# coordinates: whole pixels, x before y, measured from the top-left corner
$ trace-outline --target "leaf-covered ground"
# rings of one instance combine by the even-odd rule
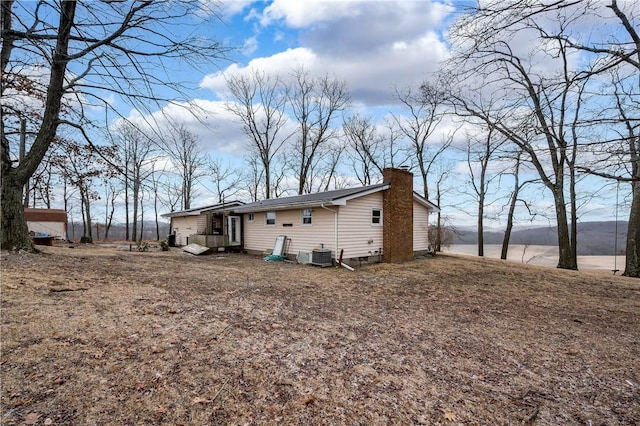
[[[446,425],[527,424],[548,425],[631,425],[640,422],[640,280],[593,272],[573,272],[469,257],[439,256],[401,264],[377,264],[354,271],[272,262],[240,254],[188,255],[175,248],[170,252],[129,252],[101,246],[71,247],[47,247],[43,255],[1,253],[1,425],[79,424],[264,425],[270,424],[339,425],[405,424]]]

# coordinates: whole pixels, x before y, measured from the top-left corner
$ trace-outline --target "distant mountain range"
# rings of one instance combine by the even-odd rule
[[[578,255],[613,255],[616,251],[615,243],[616,227],[616,222],[612,221],[602,222],[584,222],[578,224]],[[510,240],[511,245],[519,244],[557,246],[557,227],[541,227],[521,228],[513,231]],[[477,244],[477,232],[471,227],[455,227],[455,236],[452,244]],[[626,243],[627,221],[618,223],[617,254],[624,254]],[[504,232],[492,229],[484,232],[484,244],[502,244]],[[156,240],[156,231],[155,222],[145,221],[143,228],[143,240]],[[109,230],[109,240],[123,240],[125,236],[125,229],[123,224],[115,224]],[[82,224],[74,223],[68,223],[68,237],[73,241],[79,240],[82,235]],[[169,224],[165,222],[160,222],[160,238],[165,239],[169,232]],[[101,225],[98,234],[94,225],[92,232],[94,240],[103,240],[105,231]]]
[[[578,255],[614,255],[617,249],[617,254],[624,254],[626,243],[627,222],[617,222],[617,248],[615,243],[616,229],[616,222],[612,221],[602,222],[584,222],[578,224]],[[547,245],[557,246],[557,226],[549,227],[536,227],[514,230],[510,239],[510,244]],[[456,236],[453,241],[453,245],[458,244],[477,244],[477,231],[467,228],[456,228]],[[492,230],[484,232],[484,244],[502,244],[504,232]]]
[[[82,223],[70,222],[68,224],[68,238],[72,241],[79,241],[83,234],[83,227]],[[155,222],[151,221],[144,221],[142,228],[143,240],[155,240],[157,236]],[[126,234],[125,229],[125,225],[118,223],[111,226],[108,236],[110,240],[124,240]],[[92,227],[92,236],[95,241],[103,241],[105,232],[104,227],[101,223],[97,229],[95,223]],[[169,232],[169,223],[165,222],[161,222],[158,224],[160,239],[166,239]],[[136,231],[140,234],[140,228]]]

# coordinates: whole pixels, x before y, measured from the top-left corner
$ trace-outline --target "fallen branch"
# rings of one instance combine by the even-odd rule
[[[68,288],[51,288],[50,287],[49,292],[65,292],[82,291],[89,290],[89,288],[80,287],[78,288],[70,288],[66,287]]]
[[[214,402],[222,392],[226,386],[232,378],[233,377],[228,377],[227,379],[219,389],[212,399],[211,398],[211,402]]]
[[[236,324],[237,323],[232,323],[230,324],[229,324],[221,331],[211,338],[211,340],[216,340],[230,328]]]

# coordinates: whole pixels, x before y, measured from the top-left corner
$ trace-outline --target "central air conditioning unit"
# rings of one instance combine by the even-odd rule
[[[311,253],[311,264],[324,267],[332,266],[331,250],[327,249],[314,249]]]

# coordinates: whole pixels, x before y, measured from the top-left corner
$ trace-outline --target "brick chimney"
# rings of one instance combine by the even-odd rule
[[[383,258],[385,262],[401,262],[413,259],[413,174],[405,168],[384,168],[383,173],[384,183],[390,184],[390,188],[383,192]]]

